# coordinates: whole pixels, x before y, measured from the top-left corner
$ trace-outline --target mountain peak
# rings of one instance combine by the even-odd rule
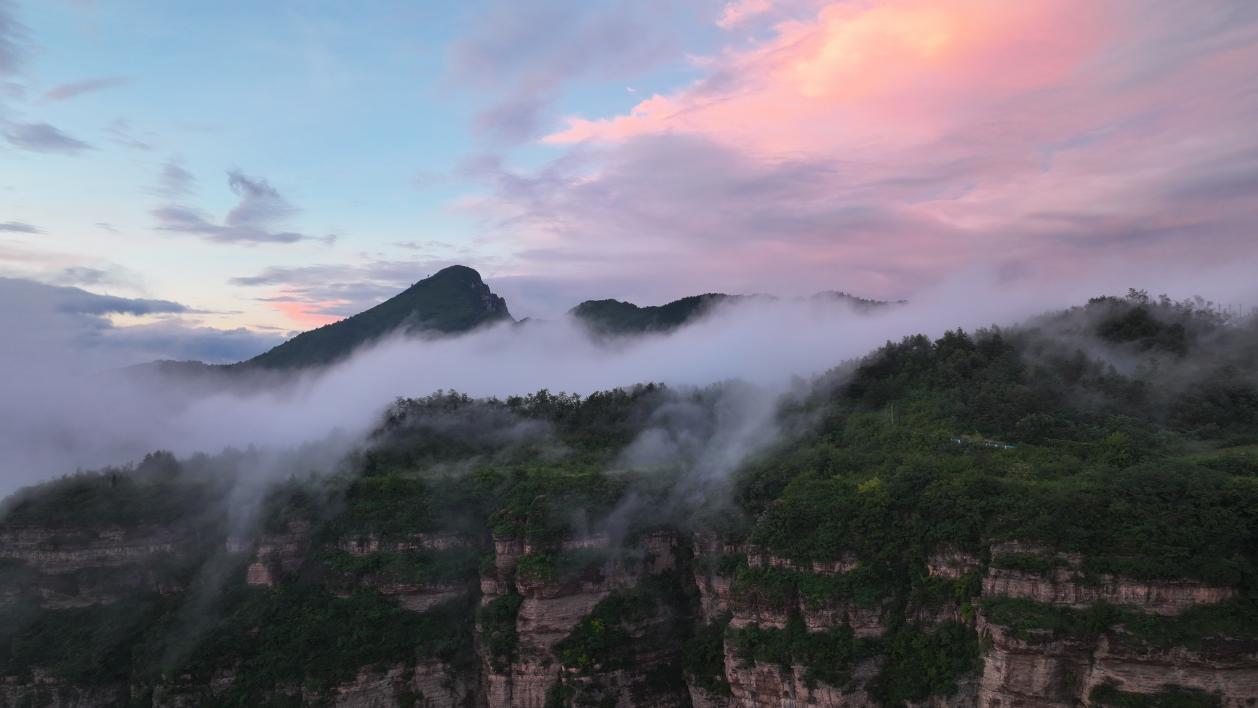
[[[492,292],[475,269],[453,264],[418,282],[401,293],[369,309],[342,320],[301,334],[265,353],[238,365],[275,369],[303,368],[333,363],[347,357],[358,347],[397,332],[412,334],[456,334],[499,321],[513,321],[504,299]]]
[[[482,278],[478,271],[470,267],[456,264],[446,267],[418,282],[433,281],[441,281],[464,282],[477,285],[483,285],[484,283]]]
[[[722,303],[739,300],[746,296],[717,293],[706,293],[676,300],[660,306],[639,306],[630,302],[611,299],[585,301],[570,310],[569,314],[599,334],[621,335],[671,331],[705,314],[712,308]]]

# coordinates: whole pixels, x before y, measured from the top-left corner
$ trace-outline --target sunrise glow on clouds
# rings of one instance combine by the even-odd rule
[[[449,263],[472,264],[512,303],[513,314],[553,316],[586,297],[614,297],[651,303],[708,290],[798,293],[837,288],[875,297],[907,297],[943,280],[982,270],[1000,278],[1064,289],[1102,273],[1149,275],[1249,261],[1258,257],[1258,71],[1258,5],[1243,1],[741,0],[688,3],[645,2],[483,2],[452,10],[402,5],[315,11],[225,7],[218,13],[186,18],[164,10],[0,1],[0,274],[187,303],[170,325],[244,327],[272,335],[322,324],[361,310]]]
[[[1227,258],[1254,252],[1254,200],[1225,200],[1222,189],[1254,186],[1255,71],[1258,61],[1252,12],[1238,5],[1206,4],[888,0],[876,3],[821,3],[812,16],[777,22],[768,39],[714,56],[701,80],[674,92],[650,96],[622,114],[601,118],[573,117],[543,140],[554,145],[592,145],[616,154],[653,151],[652,140],[678,141],[695,150],[728,153],[749,180],[771,181],[783,171],[813,170],[807,184],[791,194],[770,193],[763,204],[739,205],[723,224],[698,223],[697,228],[747,233],[746,260],[800,273],[818,262],[869,290],[897,287],[904,277],[931,279],[978,261],[1005,261],[1019,272],[1031,268],[1067,271],[1115,246],[1132,259]],[[708,186],[727,181],[726,201],[737,201],[744,185],[731,178],[730,166],[717,161],[719,172],[706,176]],[[793,237],[759,223],[774,210],[798,218]],[[593,192],[600,182],[620,186],[614,169],[573,189]]]

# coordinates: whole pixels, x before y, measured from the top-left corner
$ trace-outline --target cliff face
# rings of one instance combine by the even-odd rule
[[[1199,692],[1226,706],[1252,705],[1258,698],[1258,641],[1223,637],[1208,640],[1200,647],[1151,648],[1134,639],[1120,623],[1088,636],[1063,636],[1052,631],[1024,630],[999,624],[985,610],[984,600],[1010,600],[1066,610],[1093,606],[1100,600],[1121,609],[1127,622],[1179,614],[1233,600],[1236,590],[1183,580],[1151,583],[1107,575],[1084,582],[1076,573],[1081,558],[1057,558],[1063,568],[1044,574],[989,568],[983,574],[980,594],[965,601],[975,612],[950,601],[930,608],[909,604],[905,620],[930,625],[962,621],[975,628],[983,648],[980,664],[972,674],[958,677],[952,692],[918,701],[913,705],[952,706],[1058,706],[1095,705],[1104,691],[1155,698],[1173,691]],[[856,706],[877,704],[869,689],[882,667],[882,656],[856,661],[848,680],[840,686],[809,678],[807,666],[776,664],[741,656],[728,638],[724,644],[724,673],[730,696],[713,696],[710,692],[692,689],[695,705],[789,706]],[[810,635],[847,626],[856,636],[881,637],[896,620],[882,610],[837,603],[819,607],[797,597],[777,606],[766,606],[757,594],[736,592],[737,581],[723,574],[700,571],[704,564],[696,562],[695,580],[706,620],[728,612],[730,628],[753,627],[785,628],[794,612]],[[696,540],[695,557],[741,555],[747,567],[789,568],[814,575],[841,574],[857,567],[849,561],[803,569],[750,547],[722,545],[710,539]],[[928,558],[928,573],[934,579],[955,581],[984,567],[977,557],[946,550]],[[998,544],[992,548],[993,556],[1011,551],[1009,544]]]
[[[854,557],[800,566],[752,545],[724,543],[712,537],[653,533],[620,547],[605,536],[581,536],[542,548],[508,536],[485,541],[446,532],[385,538],[369,534],[320,540],[309,522],[293,521],[270,533],[220,542],[245,568],[237,582],[269,592],[321,568],[318,582],[342,596],[367,588],[419,617],[464,597],[480,596],[471,655],[361,666],[352,678],[321,690],[294,685],[278,693],[301,702],[343,706],[454,705],[540,707],[559,704],[637,706],[863,706],[880,704],[894,632],[917,626],[925,637],[945,626],[968,627],[977,639],[974,669],[956,674],[949,689],[910,703],[915,706],[1066,706],[1106,704],[1106,696],[1163,696],[1178,691],[1229,706],[1251,706],[1258,697],[1258,640],[1216,632],[1185,645],[1151,643],[1141,622],[1174,622],[1235,599],[1235,589],[1187,581],[1141,582],[1117,576],[1083,577],[1080,558],[1025,545],[995,544],[989,554],[996,560],[1014,553],[1046,559],[1043,571],[998,567],[967,554],[943,549],[925,561],[928,579],[975,591],[934,601],[894,602],[805,592],[808,583],[839,583],[862,569]],[[48,609],[110,605],[137,588],[174,595],[187,591],[178,573],[161,574],[159,560],[194,547],[193,541],[165,528],[79,530],[28,528],[4,530],[0,557],[5,559],[4,603],[31,602]],[[127,682],[79,685],[40,671],[6,677],[0,685],[0,705],[105,706],[129,702],[160,706],[198,705],[219,699],[239,683],[241,666],[204,678],[176,677],[155,686]],[[745,637],[758,632],[805,642],[837,635],[869,651],[839,657],[847,666],[840,674],[804,659],[774,660],[761,655]],[[385,565],[367,563],[388,554],[459,554],[484,554],[478,572],[434,579],[397,579]],[[1027,623],[1027,613],[1081,613],[1098,606],[1110,607],[1116,618],[1091,631]],[[682,661],[700,627],[716,627],[714,673],[704,676]],[[757,572],[795,578],[795,591],[775,595]]]
[[[577,696],[624,705],[684,705],[681,690],[647,700],[646,677],[657,667],[676,658],[678,646],[666,651],[638,651],[626,663],[633,667],[606,671],[578,671],[565,666],[555,648],[604,600],[617,591],[633,588],[648,576],[674,571],[676,539],[667,534],[652,534],[628,549],[612,549],[606,536],[573,538],[548,551],[508,538],[494,538],[494,562],[481,579],[482,607],[514,598],[519,607],[509,630],[518,638],[507,664],[493,658],[482,643],[481,648],[486,700],[490,705],[540,707],[552,696]],[[578,554],[584,561],[568,569],[535,568],[535,561],[549,551],[559,555]],[[643,618],[627,628],[629,640],[648,634],[651,625],[664,619],[658,616]]]
[[[985,653],[979,693],[980,703],[986,706],[1069,706],[1094,703],[1106,691],[1154,697],[1176,691],[1200,692],[1225,706],[1253,705],[1258,698],[1258,642],[1251,637],[1232,637],[1226,629],[1186,646],[1151,646],[1138,628],[1149,621],[1165,623],[1235,599],[1237,590],[1189,581],[1142,582],[1109,574],[1087,580],[1079,575],[1080,557],[1057,553],[1053,570],[1041,573],[991,568],[982,583],[984,597],[1028,602],[1054,609],[1111,606],[1124,611],[1121,620],[1100,631],[1085,633],[1054,628],[1021,629],[1009,626],[984,609],[976,618],[980,634],[991,646]],[[1012,549],[1009,545],[993,546],[993,555]],[[1043,549],[1030,549],[1043,556]]]
[[[111,602],[137,592],[175,593],[183,589],[184,579],[180,567],[189,558],[199,557],[198,539],[177,529],[154,526],[138,527],[65,528],[26,526],[0,530],[0,567],[4,572],[4,582],[0,584],[0,606],[25,601],[33,602],[46,609],[82,607]]]

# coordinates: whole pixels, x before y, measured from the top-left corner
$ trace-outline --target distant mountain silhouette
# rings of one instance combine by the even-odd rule
[[[502,321],[523,324],[529,319],[514,320],[504,299],[492,292],[475,269],[457,265],[445,268],[378,305],[340,321],[298,335],[264,353],[243,362],[227,365],[215,365],[194,361],[156,361],[127,368],[129,375],[173,379],[210,388],[226,385],[248,385],[255,375],[244,378],[234,375],[245,372],[283,377],[287,372],[331,364],[345,359],[357,349],[394,333],[435,336],[457,334]],[[668,332],[697,321],[719,306],[741,302],[778,300],[774,296],[709,293],[686,297],[658,306],[642,306],[612,299],[584,301],[567,313],[601,336],[618,337]],[[844,301],[858,311],[882,307],[893,303],[861,298],[841,292],[827,291],[805,298],[815,302]]]
[[[594,332],[605,335],[632,335],[670,331],[699,319],[721,305],[753,300],[774,301],[779,299],[768,295],[734,295],[719,293],[708,293],[683,298],[658,306],[639,306],[629,302],[610,299],[585,301],[570,310],[569,315],[582,322]],[[859,310],[881,307],[892,303],[862,298],[837,291],[827,291],[811,296],[812,301],[842,301]]]
[[[629,302],[611,299],[584,301],[568,313],[600,334],[625,335],[670,331],[704,315],[717,305],[754,296],[730,295],[719,293],[709,293],[684,298],[657,306],[639,306]]]
[[[412,334],[456,334],[501,321],[513,321],[504,299],[492,292],[476,270],[463,266],[450,266],[415,284],[401,293],[369,309],[345,319],[301,334],[256,357],[232,366],[231,368],[294,369],[330,364],[343,359],[360,346],[396,332]]]

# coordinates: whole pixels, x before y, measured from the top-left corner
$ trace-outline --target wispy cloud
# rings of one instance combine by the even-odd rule
[[[725,5],[720,16],[715,23],[723,29],[731,29],[757,16],[762,15],[772,10],[773,4],[771,0],[735,0]]]
[[[309,240],[331,241],[331,237],[315,237],[298,232],[279,229],[278,225],[298,212],[267,180],[249,177],[237,170],[228,172],[228,185],[238,198],[236,205],[227,213],[221,223],[213,221],[203,213],[191,207],[179,204],[167,204],[154,209],[151,213],[158,221],[156,229],[199,236],[218,243],[292,243]],[[179,166],[168,163],[162,177],[173,179],[173,187],[188,188],[188,176]]]
[[[22,61],[22,46],[25,41],[25,28],[14,16],[12,12],[12,4],[7,0],[0,0],[0,76],[12,74],[17,71]]]
[[[70,136],[48,123],[12,123],[3,130],[6,140],[15,147],[25,150],[36,152],[74,154],[91,149],[91,145]]]
[[[453,80],[464,86],[488,91],[495,97],[477,116],[477,126],[488,136],[512,142],[529,139],[545,129],[549,112],[565,85],[584,77],[626,79],[683,52],[677,30],[679,13],[675,5],[657,0],[618,0],[608,3],[568,3],[551,0],[523,3],[504,0],[494,3],[475,30],[452,45],[449,58]]]
[[[156,299],[130,298],[94,293],[75,287],[49,285],[28,279],[0,277],[0,292],[4,293],[4,301],[20,308],[35,303],[61,313],[73,315],[89,315],[97,317],[112,314],[125,314],[139,316],[162,314],[180,314],[190,312],[188,307],[178,302]]]
[[[69,99],[89,93],[125,85],[130,82],[130,78],[115,76],[90,78],[58,85],[46,91],[41,98],[46,102],[55,102]]]
[[[196,182],[195,176],[174,159],[169,159],[164,163],[158,178],[158,184],[155,190],[159,195],[171,198],[178,198],[187,196],[195,192]]]
[[[16,221],[8,221],[6,222],[0,222],[0,232],[25,233],[32,234],[41,233],[40,229],[32,224]]]
[[[122,117],[111,122],[107,129],[112,141],[116,144],[136,150],[150,150],[153,146],[151,142],[151,133],[141,136],[136,134],[130,122]]]
[[[130,288],[136,288],[139,281],[138,275],[124,268],[113,266],[103,268],[84,266],[72,266],[63,269],[54,280],[60,284],[89,287],[110,286],[122,286]]]

